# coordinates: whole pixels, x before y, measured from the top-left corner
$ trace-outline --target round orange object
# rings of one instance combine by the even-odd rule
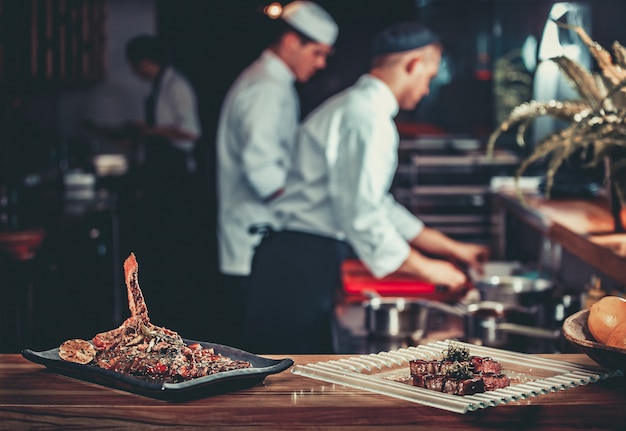
[[[86,364],[92,361],[95,357],[97,352],[94,346],[86,340],[78,339],[71,339],[62,343],[58,349],[59,357],[65,361],[74,362],[82,364]]]
[[[626,349],[626,320],[624,320],[616,326],[610,333],[608,338],[605,345],[625,349]]]
[[[615,327],[626,320],[626,299],[618,296],[613,296],[609,295],[601,298],[591,306],[588,318],[588,328],[595,339],[599,342],[606,344],[610,334]]]

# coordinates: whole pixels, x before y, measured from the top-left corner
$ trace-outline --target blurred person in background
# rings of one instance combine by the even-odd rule
[[[282,192],[289,167],[296,129],[300,119],[299,99],[295,86],[296,82],[305,83],[319,70],[325,68],[327,59],[332,52],[338,31],[337,25],[329,14],[317,4],[309,1],[295,1],[285,6],[279,19],[274,24],[278,25],[277,37],[261,54],[259,58],[241,72],[225,96],[220,112],[217,135],[218,236],[221,301],[224,305],[223,325],[231,331],[226,342],[235,346],[241,342],[245,282],[249,274],[253,250],[260,240],[262,234],[254,231],[256,225],[271,224],[272,216],[266,205]]]
[[[193,155],[196,144],[202,133],[198,113],[196,95],[193,87],[184,75],[167,62],[163,45],[156,37],[149,35],[140,35],[131,39],[126,46],[126,58],[134,74],[139,78],[151,83],[151,92],[145,102],[145,121],[129,124],[135,127],[143,138],[140,160],[147,168],[156,170],[160,168],[168,167],[178,175],[182,176],[194,173],[198,167]]]
[[[133,150],[128,189],[120,198],[121,211],[124,215],[121,221],[121,235],[124,253],[133,251],[137,255],[147,303],[154,321],[176,326],[185,336],[191,336],[198,323],[193,321],[199,313],[190,311],[190,298],[198,297],[193,282],[191,269],[199,266],[194,263],[194,251],[200,247],[197,228],[203,221],[198,210],[203,193],[197,173],[198,167],[194,153],[202,135],[196,92],[189,80],[168,61],[164,44],[157,36],[140,34],[127,41],[125,49],[126,59],[135,77],[150,83],[150,92],[145,100],[144,121],[129,121],[118,127],[104,127],[87,123],[88,128],[112,138],[131,138]]]

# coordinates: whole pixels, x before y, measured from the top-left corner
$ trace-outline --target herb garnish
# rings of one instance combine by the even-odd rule
[[[467,379],[471,379],[473,376],[472,368],[470,364],[466,362],[462,364],[456,361],[450,365],[445,368],[445,375],[449,378],[460,379],[462,380]]]
[[[445,360],[461,362],[462,361],[468,361],[470,357],[470,353],[469,348],[463,347],[455,343],[451,342],[448,346],[447,353],[446,351],[442,352],[445,354]]]

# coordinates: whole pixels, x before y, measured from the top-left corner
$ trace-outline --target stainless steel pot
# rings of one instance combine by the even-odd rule
[[[428,308],[421,301],[402,298],[389,298],[373,297],[363,303],[365,311],[365,319],[366,329],[370,335],[385,338],[396,338],[400,339],[404,338],[419,339],[425,335],[427,330]]]
[[[559,339],[560,331],[545,329],[538,320],[538,314],[543,320],[545,303],[540,302],[547,299],[543,295],[552,295],[552,284],[540,279],[535,283],[530,283],[522,277],[492,277],[489,284],[481,282],[481,297],[498,298],[502,300],[482,300],[468,305],[460,303],[452,305],[441,302],[421,299],[395,298],[380,297],[375,291],[365,291],[370,299],[364,302],[366,331],[371,336],[393,340],[407,339],[418,340],[428,335],[429,310],[437,310],[463,319],[464,337],[466,341],[491,347],[507,347],[526,339],[538,339],[552,341]]]
[[[434,301],[419,300],[419,305],[425,310],[436,309],[443,312],[463,319],[465,341],[492,347],[509,347],[516,344],[521,345],[524,340],[533,339],[547,340],[551,342],[557,340],[561,331],[544,329],[533,325],[536,309],[493,301],[482,301],[467,305],[461,304],[451,305]],[[424,326],[424,335],[428,328]],[[423,311],[426,317],[428,311]]]
[[[508,347],[514,344],[520,344],[524,338],[537,338],[551,340],[556,340],[559,336],[559,332],[536,327],[532,325],[534,318],[534,310],[519,306],[493,301],[483,301],[468,306],[464,319],[465,338],[469,342],[480,344],[491,347]]]
[[[546,327],[551,324],[550,320],[553,313],[554,306],[553,301],[554,283],[548,279],[509,275],[505,276],[492,276],[487,279],[475,281],[474,285],[479,292],[482,301],[491,301],[514,306],[525,307],[533,312],[535,319],[534,326]]]

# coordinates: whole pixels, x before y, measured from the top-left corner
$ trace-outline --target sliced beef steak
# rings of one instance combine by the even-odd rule
[[[461,379],[451,378],[443,374],[427,374],[413,376],[413,385],[419,387],[455,395],[468,395],[485,392],[484,381],[480,378]]]
[[[471,356],[470,359],[474,373],[489,373],[500,374],[502,370],[502,366],[500,363],[489,357]]]
[[[460,361],[438,360],[413,360],[409,362],[409,367],[413,385],[415,386],[456,395],[468,395],[506,387],[510,385],[510,378],[502,373],[502,365],[490,357],[470,356],[468,360]],[[461,377],[454,373],[461,368],[465,368],[471,372]]]
[[[484,382],[484,386],[486,391],[488,391],[506,387],[510,386],[510,379],[507,375],[503,374],[486,373],[481,375],[481,377]]]

